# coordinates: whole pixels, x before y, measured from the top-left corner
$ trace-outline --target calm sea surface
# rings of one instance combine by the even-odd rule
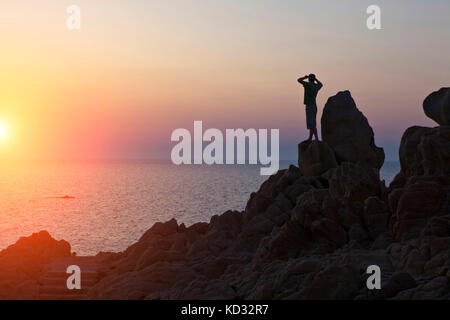
[[[201,221],[208,221],[213,215],[222,213],[229,209],[243,210],[251,192],[255,192],[267,177],[259,175],[259,166],[176,166],[166,162],[147,162],[143,161],[121,162],[68,162],[0,163],[0,250],[17,241],[19,237],[26,236],[41,230],[48,230],[55,239],[64,239],[70,242],[74,251],[80,255],[95,254],[101,251],[122,251],[135,241],[157,221],[164,221],[174,218],[189,225]],[[395,162],[386,162],[381,172],[382,179],[388,184],[399,170],[399,164]],[[73,196],[73,200],[58,198],[66,195]],[[285,168],[290,164],[284,161],[280,167]]]

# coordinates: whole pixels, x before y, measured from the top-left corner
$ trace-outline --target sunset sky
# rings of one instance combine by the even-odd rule
[[[119,158],[169,158],[171,147],[170,134],[176,128],[193,129],[193,120],[202,120],[204,128],[280,128],[281,159],[295,159],[297,143],[307,137],[301,87],[296,82],[297,77],[313,72],[325,84],[318,98],[319,116],[328,97],[342,90],[350,90],[359,108],[367,117],[374,130],[377,145],[385,148],[387,159],[397,159],[397,151],[402,133],[411,125],[436,126],[423,114],[422,101],[430,93],[444,86],[450,86],[450,2],[446,0],[419,1],[349,0],[340,1],[264,0],[128,0],[1,0],[0,8],[0,158],[88,159]],[[371,3],[381,6],[382,30],[368,30],[366,26],[366,9]],[[71,3],[81,7],[81,31],[69,31],[66,26],[66,9]]]

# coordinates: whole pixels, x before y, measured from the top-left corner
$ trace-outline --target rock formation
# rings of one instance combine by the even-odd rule
[[[401,170],[389,187],[389,204],[392,215],[391,220],[392,232],[397,239],[402,240],[413,238],[442,219],[447,219],[450,212],[450,197],[449,193],[450,177],[450,126],[442,126],[434,128],[428,128],[415,126],[407,129],[403,135],[399,153],[400,158]]]
[[[303,171],[304,176],[319,176],[329,170],[329,169],[337,167],[337,163],[336,158],[333,151],[326,143],[319,141],[304,141],[298,145],[298,162],[299,166]]]
[[[97,259],[102,259],[101,279],[87,294],[90,299],[353,299],[357,300],[378,299],[450,299],[450,126],[442,126],[435,128],[411,127],[404,134],[400,148],[401,170],[388,188],[380,181],[377,169],[383,164],[384,152],[374,145],[374,136],[366,118],[357,110],[349,92],[343,92],[329,99],[322,120],[326,141],[299,144],[299,167],[292,166],[273,175],[263,183],[258,191],[251,195],[244,212],[230,211],[212,217],[210,223],[198,223],[188,227],[173,220],[163,223],[157,223],[134,244],[122,253],[100,254]],[[381,290],[367,290],[367,267],[375,264],[381,268]],[[0,254],[0,258],[10,255],[17,256],[22,249],[14,247]],[[66,254],[70,251],[65,244],[65,250],[48,250],[53,253]],[[35,271],[19,279],[33,278]],[[4,265],[0,265],[0,273],[3,277]]]
[[[426,115],[435,121],[440,125],[445,126],[450,126],[450,88],[441,88],[440,90],[432,93],[424,100],[423,104],[423,108]]]
[[[358,109],[349,91],[343,91],[334,96],[329,98],[324,108],[321,121],[323,141],[329,145],[334,152],[339,163],[346,162],[363,163],[377,169],[381,168],[383,164],[385,155],[383,148],[378,148],[375,144],[373,131],[364,115]]]
[[[36,297],[38,286],[37,280],[40,272],[43,266],[56,258],[67,257],[71,255],[70,244],[63,240],[58,241],[52,238],[49,233],[45,231],[41,231],[30,236],[21,238],[14,244],[0,252],[0,299],[31,299]]]

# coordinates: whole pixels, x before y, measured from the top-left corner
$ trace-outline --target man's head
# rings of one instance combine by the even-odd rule
[[[316,78],[317,77],[313,74],[309,74],[308,78],[309,82],[314,82]]]

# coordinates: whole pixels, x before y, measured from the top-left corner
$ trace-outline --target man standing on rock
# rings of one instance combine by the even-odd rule
[[[304,102],[306,109],[306,118],[307,128],[310,132],[309,139],[306,141],[311,141],[314,134],[315,140],[318,140],[318,137],[316,125],[316,119],[317,109],[316,98],[319,90],[322,88],[323,84],[318,80],[314,74],[310,74],[298,79],[298,82],[303,85],[305,91],[304,96]],[[304,80],[308,78],[308,82]]]

